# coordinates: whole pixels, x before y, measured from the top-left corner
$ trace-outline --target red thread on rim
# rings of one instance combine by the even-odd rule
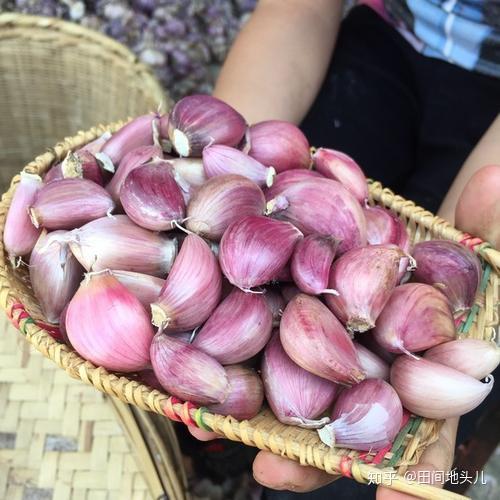
[[[166,416],[170,419],[178,422],[182,422],[182,419],[178,416],[173,407],[174,404],[181,404],[182,402],[176,398],[174,397],[169,397],[162,408]]]
[[[340,471],[341,475],[345,477],[352,478],[351,470],[352,464],[352,458],[348,456],[342,456],[340,462]]]
[[[481,244],[485,242],[481,239],[473,236],[468,233],[464,233],[464,238],[463,238],[458,242],[461,244],[472,249],[476,246]]]
[[[198,427],[196,422],[191,418],[190,411],[192,409],[196,410],[197,408],[193,403],[189,402],[185,402],[182,406],[182,411],[181,409],[180,417],[183,423],[188,426],[194,427]]]

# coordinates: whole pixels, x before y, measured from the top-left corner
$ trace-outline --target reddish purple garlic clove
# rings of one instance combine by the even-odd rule
[[[49,323],[57,324],[62,311],[69,302],[78,288],[83,275],[83,268],[71,252],[67,243],[58,241],[59,237],[67,232],[63,231],[56,231],[49,233],[44,229],[31,254],[29,267],[30,273],[30,281],[34,292],[40,304],[43,314]]]
[[[329,446],[335,446],[364,451],[378,451],[392,444],[400,429],[403,415],[403,410],[401,402],[395,390],[385,381],[378,379],[370,379],[363,381],[357,385],[343,391],[335,403],[331,417],[332,423],[319,430],[318,433],[322,441]]]
[[[366,245],[366,223],[362,209],[357,201],[339,182],[328,179],[317,178],[311,178],[289,185],[285,184],[284,188],[271,199],[269,193],[266,194],[267,204],[267,213],[278,219],[290,222],[306,235],[313,234],[319,234],[325,236],[331,236],[340,241],[338,249],[339,255],[351,249]]]
[[[40,234],[41,230],[33,225],[29,216],[28,209],[34,202],[37,193],[42,186],[42,179],[37,175],[23,171],[20,175],[20,181],[15,190],[6,218],[3,237],[5,248],[13,265],[16,257],[27,255],[31,252],[37,241]]]
[[[271,311],[273,320],[273,327],[278,327],[281,319],[282,314],[286,304],[285,300],[283,296],[278,289],[271,288],[267,288],[263,296],[267,303]]]
[[[244,291],[249,291],[253,287],[262,285],[274,279],[285,266],[291,255],[295,245],[302,237],[302,233],[289,223],[274,220],[261,216],[247,216],[230,225],[222,237],[219,250],[219,259],[223,273],[231,283]]]
[[[264,391],[262,382],[259,376],[253,369],[239,365],[225,366],[226,375],[229,381],[230,390],[227,399],[222,403],[208,406],[208,410],[216,414],[223,415],[229,415],[238,420],[246,420],[255,417],[259,412],[262,406],[264,397]]]
[[[204,240],[197,235],[191,234],[186,237],[161,291],[159,299],[151,305],[152,318],[153,324],[168,332],[176,332],[194,329],[206,321],[220,302],[222,277],[218,263],[210,248]]]
[[[158,115],[151,113],[136,118],[122,127],[116,132],[112,136],[95,156],[103,164],[103,168],[111,172],[114,172],[126,154],[137,148],[145,146],[152,146],[155,141],[155,137],[158,133],[159,119]]]
[[[160,159],[164,156],[161,149],[159,146],[151,145],[146,146],[142,146],[131,150],[124,156],[112,178],[106,186],[106,189],[110,194],[115,203],[119,203],[121,189],[129,173],[140,166],[146,164],[156,158]]]
[[[113,270],[112,272],[113,276],[138,298],[143,305],[149,310],[150,305],[158,299],[165,280],[157,277],[135,272],[118,270]]]
[[[454,320],[446,297],[430,285],[415,283],[409,283],[396,287],[378,318],[373,333],[377,343],[390,352],[409,354],[422,351],[439,344],[453,340],[456,335]]]
[[[120,201],[127,215],[139,226],[155,231],[164,231],[171,230],[181,223],[185,215],[185,205],[181,190],[169,171],[161,165],[147,164],[134,169],[127,177],[120,192]]]
[[[32,222],[35,227],[44,227],[48,229],[73,229],[91,221],[110,214],[116,206],[106,190],[92,181],[85,179],[64,179],[59,181],[55,181],[45,185],[37,193],[35,199],[29,210]]]
[[[451,304],[453,313],[457,315],[469,310],[472,306],[481,280],[482,274],[481,264],[478,257],[469,249],[457,243],[444,240],[432,240],[416,244],[412,253],[418,264],[418,268],[414,274],[414,280],[432,285],[445,294]]]
[[[168,117],[168,138],[177,152],[182,157],[200,157],[204,147],[214,144],[219,144],[236,147],[244,137],[247,127],[245,120],[239,113],[226,103],[214,97],[207,95],[192,95],[183,98],[175,104]]]
[[[240,175],[224,175],[210,179],[192,197],[187,208],[187,215],[186,228],[204,237],[218,241],[230,224],[248,215],[262,215],[265,209],[265,199],[261,190],[255,183]]]
[[[279,333],[277,330],[267,345],[263,355],[261,368],[266,398],[274,414],[280,422],[290,425],[295,425],[307,428],[318,428],[329,422],[329,418],[319,418],[330,407],[338,392],[338,386],[334,383],[313,374],[297,365],[286,353],[281,344]]]
[[[338,296],[326,295],[327,304],[335,314],[347,327],[350,332],[363,332],[374,327],[377,319],[397,284],[398,280],[400,261],[408,256],[400,248],[394,245],[374,245],[350,250],[334,262],[330,274],[329,287],[338,291]]]
[[[223,365],[238,363],[249,359],[263,349],[271,335],[273,318],[272,314],[263,296],[244,292],[238,289],[234,289],[213,312],[194,339],[193,345],[219,361]]]
[[[227,400],[230,392],[229,380],[222,365],[208,355],[183,341],[158,332],[154,337],[151,346],[151,361],[155,375],[163,388],[170,394],[184,400],[203,405],[222,403]]]
[[[397,358],[392,365],[390,378],[391,384],[398,394],[404,407],[413,413],[426,418],[443,419],[461,416],[477,407],[488,395],[493,387],[493,377],[489,375],[485,384],[453,368],[421,358],[415,358],[403,355]]]
[[[272,166],[277,172],[281,172],[292,169],[307,169],[311,166],[310,147],[307,138],[297,126],[287,121],[274,120],[260,122],[253,125],[249,128],[249,139],[250,149],[248,154],[264,165],[270,167]]]
[[[288,303],[283,313],[280,325],[280,337],[283,347],[292,360],[306,370],[330,381],[346,385],[356,384],[365,378],[361,368],[354,344],[343,326],[323,303],[319,299],[303,294],[298,294]]]
[[[124,214],[111,217],[105,217],[93,221],[70,233],[69,242],[71,250],[75,256],[87,271],[108,269],[138,272],[160,277],[164,277],[170,270],[177,254],[177,240],[165,237],[157,233],[146,230],[136,225]]]
[[[227,174],[237,174],[246,177],[261,187],[272,186],[276,173],[273,167],[267,167],[263,165],[258,161],[237,149],[221,145],[214,145],[208,147],[203,150],[203,164],[206,175],[209,178]]]
[[[366,177],[360,166],[349,156],[341,152],[325,148],[319,148],[312,156],[315,169],[326,177],[338,181],[344,185],[348,191],[352,193],[359,203],[364,205],[367,201],[368,197],[368,189]]]
[[[150,364],[149,349],[154,333],[146,310],[136,297],[130,292],[108,271],[96,273],[88,273],[68,306],[65,322],[68,337],[75,350],[84,358],[96,365],[111,370],[126,372],[144,369]]]
[[[310,234],[297,243],[291,259],[291,271],[294,282],[298,285],[302,292],[312,295],[319,295],[323,293],[337,295],[336,291],[328,288],[330,269],[334,259],[339,242],[333,238],[314,234]]]
[[[463,338],[444,343],[431,348],[425,353],[424,358],[430,361],[453,368],[476,379],[481,380],[494,371],[500,363],[500,349],[494,341],[488,341],[479,339]]]
[[[367,379],[382,379],[388,381],[389,379],[390,369],[388,364],[382,359],[374,353],[358,342],[354,342],[360,365]]]
[[[265,189],[266,200],[270,200],[279,195],[288,187],[296,185],[298,183],[312,179],[325,179],[322,175],[315,171],[302,169],[295,169],[293,170],[289,170],[278,174],[274,179],[272,186]]]

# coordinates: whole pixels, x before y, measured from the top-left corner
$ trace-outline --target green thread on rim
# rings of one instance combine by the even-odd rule
[[[389,467],[394,467],[401,458],[405,450],[403,446],[406,435],[409,434],[414,436],[423,421],[423,417],[411,417],[410,420],[404,428],[400,432],[394,442],[394,445],[391,451],[393,454],[387,465]]]
[[[22,325],[19,326],[19,330],[26,336],[26,326],[29,324],[34,324],[35,326],[35,321],[30,317],[26,317],[28,318],[24,319]]]
[[[208,426],[209,425],[205,423],[203,419],[203,414],[208,412],[207,408],[203,407],[199,407],[195,412],[194,419],[199,428],[213,433],[213,429]]]

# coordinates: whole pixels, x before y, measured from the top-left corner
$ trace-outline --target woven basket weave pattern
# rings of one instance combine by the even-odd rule
[[[267,409],[250,421],[239,422],[232,418],[214,415],[189,403],[182,403],[175,399],[124,377],[119,377],[84,360],[66,346],[57,342],[37,324],[43,318],[31,291],[25,269],[13,270],[8,263],[4,251],[0,251],[0,302],[19,329],[35,347],[74,377],[93,385],[99,390],[145,409],[224,434],[229,439],[240,441],[333,473],[342,472],[360,482],[367,482],[374,465],[366,464],[373,456],[343,449],[330,449],[321,443],[315,432],[280,424]],[[470,246],[481,255],[490,268],[487,285],[475,308],[474,321],[464,334],[476,338],[493,339],[498,319],[498,301],[500,254],[489,245],[456,230],[444,221],[384,188],[378,182],[370,182],[370,201],[392,208],[406,222],[413,241],[419,241],[432,238],[444,238],[462,242]],[[399,437],[399,444],[383,456],[381,466],[395,466],[401,474],[408,465],[416,463],[426,446],[436,440],[441,422],[418,418],[409,422]],[[68,151],[87,143],[107,130],[116,131],[123,123],[119,123],[109,127],[100,126],[67,139],[25,167],[28,172],[42,174],[56,161],[64,157]],[[16,176],[9,191],[4,195],[0,207],[0,228],[4,226],[6,213],[20,177]],[[427,485],[418,485],[419,493],[424,498],[462,498],[451,493],[439,491]],[[390,479],[392,488],[410,492],[404,480]],[[385,482],[384,477],[378,477],[378,481]]]

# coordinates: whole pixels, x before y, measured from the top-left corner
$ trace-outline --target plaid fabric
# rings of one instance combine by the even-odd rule
[[[500,77],[500,0],[361,0],[357,3],[369,5],[396,28],[418,51],[427,56],[442,59],[470,70],[474,70],[491,76]]]

